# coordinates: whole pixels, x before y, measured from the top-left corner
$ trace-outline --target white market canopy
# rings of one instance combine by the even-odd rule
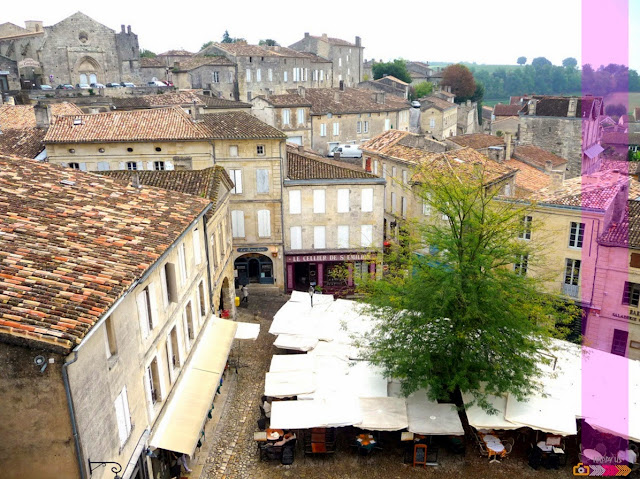
[[[317,338],[303,336],[284,334],[279,334],[274,343],[274,345],[279,348],[304,352],[314,349],[318,343]]]
[[[307,429],[317,427],[340,427],[362,423],[362,413],[357,398],[336,396],[331,398],[291,401],[274,401],[272,405],[270,427],[277,429]]]
[[[244,339],[255,340],[259,336],[260,328],[260,324],[252,323],[241,322],[237,322],[237,330],[235,335],[235,339]]]
[[[267,372],[265,380],[265,395],[271,397],[282,398],[311,393],[315,390],[314,374],[310,371],[289,371],[285,372]]]
[[[387,397],[376,397],[372,398],[359,398],[362,415],[362,421],[357,427],[367,430],[388,431],[395,431],[404,429],[408,427],[408,423],[406,402],[403,398]]]
[[[417,434],[428,435],[447,435],[460,436],[464,435],[464,430],[455,404],[447,404],[430,401],[425,390],[419,390],[410,395],[406,400],[407,405],[408,427],[409,431]]]

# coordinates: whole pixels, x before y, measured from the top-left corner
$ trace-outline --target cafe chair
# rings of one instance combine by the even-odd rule
[[[509,442],[504,441],[503,443],[505,450],[505,457],[511,454],[513,448],[513,444]]]
[[[257,421],[258,428],[260,431],[264,431],[266,430],[266,426],[267,420],[266,416],[261,416]]]
[[[510,444],[512,449],[515,444],[515,440],[513,437],[509,437],[505,439],[504,439],[501,441],[505,446],[506,449],[506,445],[509,444]]]

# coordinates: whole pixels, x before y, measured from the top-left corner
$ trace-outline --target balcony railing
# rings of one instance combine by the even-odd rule
[[[579,298],[579,285],[563,284],[563,294],[564,294],[570,297],[577,299]]]

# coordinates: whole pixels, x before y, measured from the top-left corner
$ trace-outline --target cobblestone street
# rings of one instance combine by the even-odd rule
[[[346,444],[346,434],[342,434],[335,454],[326,458],[304,457],[299,439],[294,464],[290,466],[283,466],[277,461],[260,461],[253,433],[258,430],[256,422],[259,416],[259,402],[263,392],[265,373],[268,369],[272,355],[284,353],[273,346],[274,337],[268,333],[272,318],[288,297],[274,292],[251,291],[249,306],[238,308],[238,321],[259,322],[262,327],[257,341],[237,341],[241,344],[235,347],[232,356],[240,361],[237,377],[227,376],[232,383],[222,411],[222,416],[213,433],[207,440],[210,444],[208,457],[201,476],[202,479],[297,478],[335,478],[374,479],[415,478],[558,478],[571,477],[572,455],[566,466],[559,471],[537,470],[530,469],[522,455],[515,454],[501,463],[488,464],[486,458],[480,458],[472,445],[468,443],[466,456],[453,456],[442,450],[439,459],[440,467],[414,468],[402,463],[402,451],[390,446],[370,457],[359,457]],[[233,367],[228,374],[236,375]]]

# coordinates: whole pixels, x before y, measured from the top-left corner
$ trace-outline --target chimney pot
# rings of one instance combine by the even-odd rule
[[[552,171],[552,167],[553,165],[552,161],[548,160],[545,163],[545,170],[546,172],[550,172]]]
[[[340,80],[339,85],[339,87],[340,91],[344,91],[345,90],[344,81],[345,80]]]
[[[125,26],[123,23],[121,26],[121,33],[125,33]]]
[[[50,125],[50,111],[48,105],[38,102],[34,107],[34,112],[36,119],[36,128],[48,128]]]
[[[562,172],[553,172],[552,171],[551,176],[552,181],[551,186],[552,191],[554,192],[562,188],[563,184],[563,176],[564,176]]]
[[[361,38],[358,36],[356,36],[355,39],[355,43],[356,47],[361,47]]]
[[[305,87],[300,85],[299,87],[298,85],[298,95],[303,98],[305,98],[306,94],[306,90]]]
[[[305,32],[304,35],[305,38],[308,38],[310,36],[309,32]]]
[[[131,27],[129,24],[127,27],[127,33],[130,34],[131,34]]]

